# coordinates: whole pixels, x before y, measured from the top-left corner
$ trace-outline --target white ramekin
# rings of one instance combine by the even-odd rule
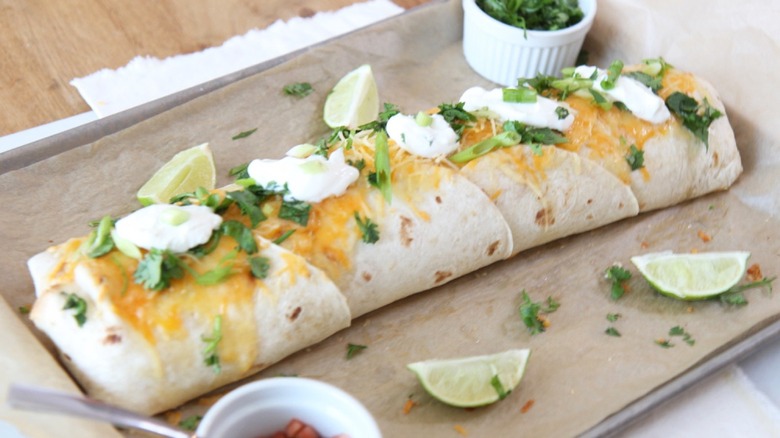
[[[283,430],[291,419],[297,419],[311,426],[323,436],[328,437],[344,434],[353,438],[381,438],[380,430],[369,411],[356,399],[344,391],[332,385],[312,379],[296,377],[274,377],[256,381],[240,387],[230,392],[209,409],[197,429],[197,436],[208,438],[255,438],[269,436],[278,430]]]
[[[464,24],[463,51],[468,64],[480,75],[492,81],[505,86],[515,86],[518,78],[534,77],[539,73],[558,76],[562,68],[574,65],[586,35],[593,23],[596,14],[597,0],[579,0],[579,4],[584,14],[583,20],[573,26],[558,31],[548,31],[528,30],[526,39],[524,30],[501,22],[491,17],[477,6],[475,0],[463,0]]]

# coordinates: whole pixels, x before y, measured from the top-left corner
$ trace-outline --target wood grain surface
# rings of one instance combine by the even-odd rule
[[[138,55],[162,57],[194,52],[221,44],[232,36],[243,34],[253,28],[264,28],[278,19],[286,20],[296,16],[311,16],[317,12],[337,10],[361,0],[107,0],[0,0],[0,136],[5,135],[85,112],[91,110],[71,84],[70,79],[87,75],[102,68],[119,68]],[[404,8],[415,7],[431,0],[392,0]]]

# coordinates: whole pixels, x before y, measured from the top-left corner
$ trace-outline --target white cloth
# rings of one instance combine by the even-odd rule
[[[286,22],[279,20],[264,29],[253,29],[243,35],[231,38],[218,47],[209,48],[199,52],[161,59],[147,56],[137,56],[125,66],[115,70],[103,69],[84,77],[74,79],[70,82],[79,92],[98,117],[104,117],[174,93],[313,44],[349,32],[400,13],[404,10],[389,0],[371,0],[361,3],[357,3],[333,12],[321,12],[309,18],[296,17]]]

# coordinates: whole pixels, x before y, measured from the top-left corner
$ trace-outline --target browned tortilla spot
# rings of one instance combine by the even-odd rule
[[[401,237],[401,242],[403,246],[408,247],[413,240],[412,233],[411,228],[412,230],[413,223],[411,219],[405,216],[401,216],[401,227],[400,231]]]
[[[114,333],[110,333],[104,338],[103,343],[105,345],[111,345],[121,343],[122,339],[122,337],[118,334]]]
[[[500,244],[500,241],[495,241],[489,245],[487,249],[487,254],[488,256],[492,256],[495,252]]]
[[[362,278],[367,282],[371,281],[372,277],[372,274],[368,272],[363,272],[362,274]]]
[[[538,226],[545,227],[553,225],[555,223],[555,219],[551,212],[544,208],[542,208],[536,213],[535,222]]]
[[[445,280],[453,275],[452,272],[446,271],[437,271],[435,274],[435,283],[439,283]]]
[[[292,321],[296,320],[300,313],[301,313],[302,309],[299,305],[298,307],[297,307],[293,310],[292,314],[288,316],[288,320],[289,319]]]
[[[719,156],[717,152],[714,152],[712,157],[713,159],[713,165],[714,167],[718,167],[719,165]]]
[[[593,200],[594,199],[588,199],[587,202],[588,205],[592,204]]]
[[[441,204],[442,202],[442,198],[439,196],[437,196],[436,195],[435,200],[437,204]]]
[[[591,220],[594,218],[592,214],[588,214],[586,217],[586,219]]]
[[[624,203],[622,202],[620,202],[618,206],[621,210],[624,206]]]

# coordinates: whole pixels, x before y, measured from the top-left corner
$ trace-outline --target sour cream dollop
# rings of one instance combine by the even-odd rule
[[[413,115],[396,114],[387,121],[386,130],[389,137],[393,140],[403,149],[410,153],[427,158],[433,158],[451,153],[458,148],[458,135],[441,115],[437,114],[431,115],[431,123],[427,126],[421,126]]]
[[[339,148],[330,154],[328,158],[318,155],[311,155],[305,158],[287,156],[279,160],[263,159],[252,160],[247,169],[250,178],[254,179],[257,184],[265,186],[272,182],[282,186],[286,184],[289,192],[284,197],[289,200],[296,200],[317,203],[329,197],[342,195],[350,185],[358,179],[359,172],[356,168],[346,163],[343,150]]]
[[[163,204],[154,204],[140,209],[117,221],[115,225],[115,231],[119,237],[126,239],[141,248],[149,250],[153,248],[172,251],[178,253],[184,252],[209,240],[214,229],[218,228],[222,222],[222,217],[214,213],[209,207],[196,205],[183,206]]]
[[[615,88],[608,90],[604,90],[600,83],[609,77],[607,71],[593,66],[580,66],[575,69],[575,74],[585,78],[590,78],[596,72],[593,89],[603,93],[611,100],[622,102],[635,116],[655,124],[661,123],[667,120],[671,115],[663,100],[648,87],[635,79],[623,76],[619,76],[615,82]]]
[[[488,90],[478,87],[472,87],[464,92],[460,100],[464,105],[464,109],[469,112],[486,109],[493,113],[502,121],[516,121],[540,128],[549,128],[561,131],[568,129],[574,121],[574,111],[565,103],[552,100],[539,95],[534,103],[524,103],[504,102],[503,97],[503,90],[499,88]],[[560,107],[564,107],[569,114],[561,119],[556,111]]]

